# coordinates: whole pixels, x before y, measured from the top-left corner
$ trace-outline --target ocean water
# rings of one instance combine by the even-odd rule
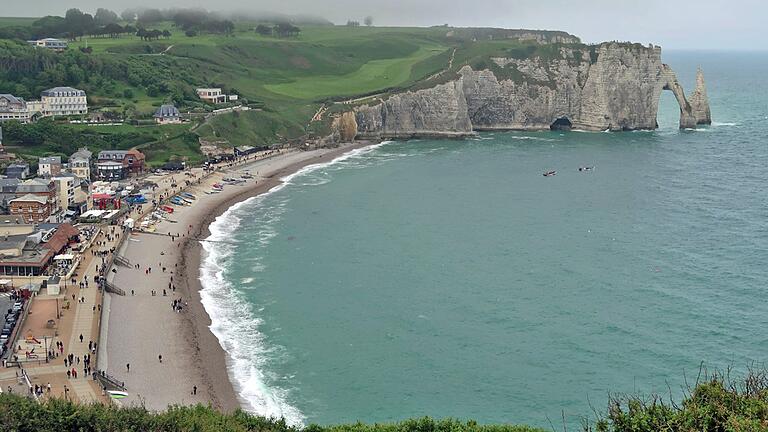
[[[675,98],[665,91],[657,131],[622,133],[488,133],[471,140],[393,142],[357,151],[329,164],[306,168],[271,193],[234,206],[211,226],[212,238],[225,242],[205,244],[203,301],[214,322],[212,329],[231,356],[229,365],[240,393],[254,413],[283,417],[293,424],[390,421],[424,415],[544,426],[577,425],[580,419],[606,407],[608,392],[680,394],[681,387],[695,378],[701,366],[742,370],[765,361],[768,347],[768,134],[768,53],[666,52],[665,57],[690,92],[698,65],[704,67],[715,124],[695,131],[678,131]],[[542,171],[558,170],[556,177],[542,177]],[[578,172],[583,165],[596,166],[593,172]]]

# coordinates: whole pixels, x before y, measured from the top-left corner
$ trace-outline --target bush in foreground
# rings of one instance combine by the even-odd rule
[[[593,425],[585,425],[585,431],[610,432],[682,431],[713,431],[733,432],[768,431],[768,376],[765,371],[757,372],[752,371],[743,381],[732,381],[725,375],[717,373],[698,382],[692,389],[688,390],[681,403],[667,401],[657,396],[646,398],[634,396],[612,397],[606,414]]]
[[[734,382],[719,374],[702,380],[690,390],[679,404],[672,401],[666,402],[659,397],[642,398],[634,396],[611,398],[607,412],[594,423],[585,423],[583,430],[601,432],[654,432],[658,431],[735,432],[768,431],[768,374],[752,373],[743,381]],[[134,431],[161,432],[299,432],[281,420],[270,420],[240,411],[224,415],[208,406],[172,407],[161,413],[153,413],[141,408],[120,408],[98,405],[79,405],[58,399],[38,403],[23,397],[5,394],[0,396],[0,431],[17,432],[57,432],[61,431],[102,432]],[[421,418],[386,424],[355,424],[328,426],[310,425],[302,432],[544,432],[543,429],[509,425],[481,425],[472,421],[464,422],[452,419],[440,420]]]

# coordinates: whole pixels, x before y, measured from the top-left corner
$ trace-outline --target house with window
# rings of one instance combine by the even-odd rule
[[[93,153],[84,147],[71,155],[68,160],[69,170],[71,172],[81,179],[90,180],[91,174],[91,160]]]
[[[52,177],[61,174],[62,170],[62,164],[61,157],[57,156],[51,157],[42,157],[38,159],[38,175],[42,177]]]
[[[62,40],[54,38],[44,38],[37,40],[32,40],[28,41],[29,44],[34,46],[51,50],[58,52],[68,49],[68,43]]]
[[[58,205],[56,184],[52,179],[34,178],[23,181],[23,182],[17,186],[15,193],[17,198],[27,195],[33,195],[45,199],[46,203],[48,204],[49,210],[48,216],[59,213],[60,209]]]
[[[51,205],[45,197],[31,194],[27,194],[9,201],[9,207],[10,215],[22,217],[25,223],[35,224],[47,222],[51,214]]]
[[[227,96],[222,93],[222,88],[197,88],[196,91],[201,100],[214,104],[223,103],[227,101]]]
[[[87,98],[85,91],[69,87],[56,87],[41,92],[41,112],[43,116],[55,116],[80,115],[88,113]]]
[[[21,98],[19,98],[11,94],[0,94],[0,122],[14,120],[25,123],[30,120],[30,114],[27,108],[27,103]]]
[[[96,165],[97,177],[102,180],[120,180],[126,178],[131,175],[138,175],[143,173],[145,169],[145,155],[137,150],[134,149],[130,150],[111,150],[101,151],[98,155],[98,160]]]
[[[162,124],[177,124],[181,123],[180,112],[174,105],[166,104],[157,109],[154,115],[155,123]]]

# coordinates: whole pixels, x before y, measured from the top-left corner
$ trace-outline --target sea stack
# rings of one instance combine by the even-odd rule
[[[695,90],[691,96],[690,102],[694,116],[698,125],[708,125],[712,123],[710,106],[709,103],[703,73],[700,67],[697,72],[697,73]]]

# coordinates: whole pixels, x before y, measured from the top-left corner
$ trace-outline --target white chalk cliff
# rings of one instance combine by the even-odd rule
[[[492,58],[493,68],[476,70],[464,65],[449,82],[426,89],[395,94],[375,105],[366,105],[355,108],[358,138],[404,138],[418,136],[448,136],[467,135],[479,130],[506,130],[579,129],[597,131],[610,130],[615,131],[657,128],[657,115],[661,90],[673,91],[680,107],[680,128],[691,128],[712,122],[703,76],[700,70],[696,88],[689,102],[673,70],[661,62],[661,47],[634,44],[604,43],[598,46],[560,47],[556,55],[545,58]]]

